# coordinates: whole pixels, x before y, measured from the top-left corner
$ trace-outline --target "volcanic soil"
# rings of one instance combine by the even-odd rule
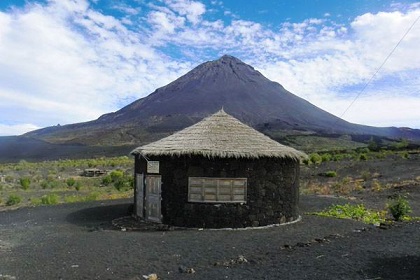
[[[380,210],[384,208],[389,198],[398,194],[406,196],[413,210],[412,216],[420,216],[419,154],[411,154],[408,160],[400,157],[364,161],[330,162],[308,167],[302,166],[301,178],[303,194],[300,199],[302,220],[293,224],[261,229],[235,230],[131,230],[113,226],[112,222],[127,215],[131,200],[119,200],[27,208],[0,212],[0,279],[141,279],[154,273],[161,279],[420,279],[420,222],[396,222],[392,226],[378,227],[351,220],[328,218],[311,215],[306,213],[322,210],[333,204],[362,203],[373,209]],[[309,193],[318,183],[332,186],[349,177],[361,186],[357,189],[342,193]],[[322,175],[331,170],[336,171],[337,177],[329,178]]]

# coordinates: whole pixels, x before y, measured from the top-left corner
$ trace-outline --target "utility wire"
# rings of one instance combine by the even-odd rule
[[[350,104],[340,116],[341,119],[360,96],[364,91],[367,87],[372,81],[376,75],[381,69],[385,64],[397,48],[403,40],[420,18],[420,16],[418,16],[416,20],[413,23],[408,29],[405,33],[392,50],[385,59],[380,66],[371,77],[357,95],[354,99]]]

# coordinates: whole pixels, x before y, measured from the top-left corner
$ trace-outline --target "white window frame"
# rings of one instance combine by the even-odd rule
[[[215,203],[246,203],[247,193],[247,178],[230,178],[208,177],[188,177],[188,202]]]

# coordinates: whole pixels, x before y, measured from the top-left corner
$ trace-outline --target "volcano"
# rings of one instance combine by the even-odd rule
[[[31,132],[19,137],[24,137],[53,144],[66,145],[95,146],[103,146],[140,145],[156,140],[193,124],[223,108],[226,112],[247,124],[263,132],[278,131],[298,131],[306,133],[346,135],[370,135],[395,139],[402,138],[420,140],[420,130],[394,127],[382,128],[361,125],[350,123],[327,112],[288,91],[278,83],[269,80],[251,66],[232,56],[225,55],[216,60],[205,62],[169,84],[156,90],[149,95],[134,102],[115,112],[106,114],[93,121],[68,125],[49,127]]]

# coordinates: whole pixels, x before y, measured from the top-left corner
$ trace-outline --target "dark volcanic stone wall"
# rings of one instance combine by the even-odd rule
[[[242,159],[210,159],[196,156],[190,157],[162,157],[150,158],[150,160],[158,160],[160,164],[160,173],[162,177],[162,207],[163,223],[178,226],[215,228],[228,227],[241,228],[239,227],[260,226],[289,222],[298,218],[299,183],[299,162],[290,159],[264,158],[256,160]],[[207,177],[248,178],[247,203],[196,203],[188,202],[188,177]],[[143,159],[136,163],[136,173],[144,173],[145,164],[140,161],[146,161]]]

